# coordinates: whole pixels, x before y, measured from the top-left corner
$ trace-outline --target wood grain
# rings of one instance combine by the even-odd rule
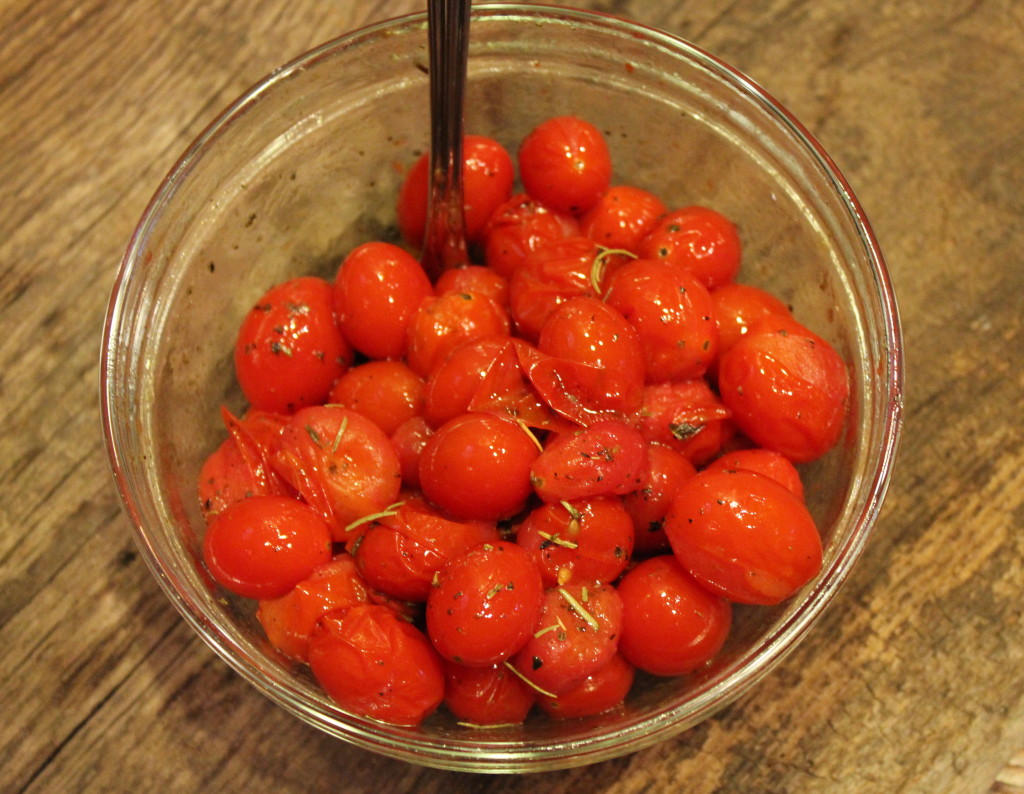
[[[741,0],[720,4],[676,1],[594,0],[579,5],[632,18],[682,35],[749,73],[806,123],[844,170],[878,231],[900,300],[908,361],[906,431],[890,496],[865,557],[819,628],[751,694],[694,730],[635,755],[575,770],[530,777],[487,777],[438,772],[384,759],[330,739],[278,710],[237,677],[196,638],[169,605],[135,551],[106,468],[97,401],[98,353],[107,297],[121,254],[147,200],[176,157],[219,110],[267,72],[313,45],[366,23],[420,8],[421,2],[125,0],[9,0],[0,7],[0,677],[0,789],[7,791],[174,791],[661,792],[1024,792],[1020,750],[1024,745],[1024,532],[1024,225],[1024,100],[1024,9],[1010,0],[951,3],[818,0]]]

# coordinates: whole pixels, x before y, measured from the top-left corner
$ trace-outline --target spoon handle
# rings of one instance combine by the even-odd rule
[[[434,279],[447,269],[468,263],[465,235],[462,180],[463,158],[463,112],[468,53],[470,0],[428,0],[429,71],[431,132],[430,173],[426,230],[421,261],[429,276]]]

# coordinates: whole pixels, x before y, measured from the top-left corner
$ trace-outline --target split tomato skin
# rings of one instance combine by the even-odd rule
[[[247,313],[240,327],[233,354],[236,377],[246,399],[253,409],[277,413],[291,413],[303,407],[321,403],[325,400],[334,381],[347,370],[353,360],[352,347],[335,323],[331,286],[321,278],[304,276],[283,282],[269,289]]]
[[[728,601],[701,586],[672,555],[660,555],[642,561],[628,572],[619,583],[618,591],[623,604],[622,632],[619,641],[619,650],[625,659],[640,669],[657,676],[676,676],[692,672],[715,656],[724,644],[732,624],[732,610]]]
[[[495,273],[510,279],[532,252],[545,242],[576,236],[580,233],[579,221],[570,214],[555,211],[523,193],[515,195],[495,210],[488,222],[484,234],[483,253],[485,265]]]
[[[592,716],[612,711],[622,705],[633,684],[635,677],[635,668],[620,655],[616,654],[604,665],[575,686],[555,697],[541,696],[537,698],[537,706],[552,719],[568,719]]]
[[[677,494],[664,521],[664,527],[673,551],[682,566],[707,589],[733,602],[764,605],[776,604],[792,596],[819,573],[822,565],[822,544],[815,522],[804,503],[780,482],[753,471],[723,469],[702,471],[685,483]]]
[[[484,667],[470,667],[443,660],[443,667],[445,674],[445,705],[459,720],[475,725],[486,726],[520,724],[525,720],[536,700],[534,691],[503,663]]]
[[[441,570],[426,602],[426,632],[440,655],[450,661],[468,666],[489,666],[503,662],[519,650],[531,636],[541,610],[544,590],[540,574],[529,554],[514,543],[501,541],[476,546],[453,559]]]
[[[506,312],[487,296],[453,290],[426,299],[413,316],[408,331],[407,363],[414,372],[424,377],[460,344],[491,336],[509,336],[511,323]]]
[[[331,698],[343,708],[360,715],[400,726],[415,726],[439,707],[444,695],[444,675],[439,658],[422,632],[390,608],[375,604],[364,604],[332,611],[322,617],[309,640],[309,665],[314,676]]]
[[[254,599],[271,598],[282,596],[311,574],[316,567],[330,560],[332,552],[330,528],[310,507],[289,496],[264,495],[252,497],[235,502],[216,515],[207,528],[203,543],[203,558],[209,571],[216,581],[235,594]]]
[[[640,556],[669,550],[669,544],[663,526],[665,516],[678,489],[698,472],[696,468],[684,454],[659,443],[650,443],[647,450],[649,465],[648,475],[637,490],[623,496],[622,505],[634,524],[634,552]]]

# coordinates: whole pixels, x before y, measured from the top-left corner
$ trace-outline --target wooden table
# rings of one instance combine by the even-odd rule
[[[100,431],[97,390],[100,333],[110,285],[131,230],[158,182],[179,153],[222,107],[275,66],[317,43],[366,23],[420,8],[422,1],[361,2],[186,0],[9,0],[0,7],[0,605],[0,789],[7,791],[246,791],[957,792],[1024,792],[1024,564],[1024,297],[1024,10],[1012,0],[936,3],[930,0],[700,3],[683,0],[592,0],[581,5],[626,16],[682,35],[748,72],[808,124],[846,173],[877,229],[901,303],[908,365],[905,437],[891,492],[867,553],[824,620],[790,658],[751,693],[700,727],[646,751],[591,767],[539,776],[494,778],[421,769],[356,750],[295,721],[257,694],[196,638],[166,600],[138,557],[109,478]]]

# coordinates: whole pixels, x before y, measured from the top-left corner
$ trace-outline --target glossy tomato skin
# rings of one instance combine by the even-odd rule
[[[685,483],[678,493],[665,519],[664,526],[674,553],[682,566],[707,589],[734,602],[767,605],[776,604],[793,595],[820,571],[822,563],[822,545],[815,522],[804,503],[783,485],[767,476],[752,471],[723,469],[702,471]]]
[[[772,294],[755,286],[738,282],[732,282],[719,286],[711,291],[711,295],[716,323],[719,333],[719,355],[723,354],[732,347],[739,338],[746,334],[754,323],[762,319],[773,316],[790,317],[791,313],[786,305]]]
[[[638,428],[648,442],[663,444],[682,453],[695,465],[699,466],[713,458],[734,431],[729,422],[731,413],[705,379],[690,380],[647,385],[644,391],[643,404],[638,416]]]
[[[675,263],[690,271],[706,288],[713,289],[734,280],[741,266],[742,248],[739,234],[734,224],[722,214],[706,207],[692,206],[668,212],[639,244],[638,253],[642,258],[661,259]]]
[[[678,489],[689,479],[696,474],[696,469],[686,456],[678,451],[659,443],[650,443],[647,450],[649,465],[648,475],[638,489],[622,497],[622,506],[632,520],[634,528],[634,554],[645,555],[669,550],[669,545],[663,527],[664,518]]]
[[[646,382],[651,383],[692,379],[702,377],[718,353],[718,330],[715,323],[713,304],[709,293],[696,277],[683,268],[664,261],[649,259],[636,259],[621,266],[611,274],[604,297],[608,304],[618,310],[636,330],[644,353]]]
[[[353,347],[368,357],[376,359],[401,358],[406,351],[408,327],[422,302],[434,293],[431,283],[419,262],[406,251],[392,244],[383,242],[369,242],[356,247],[344,259],[338,269],[333,286],[333,302],[338,324]]]
[[[283,595],[312,573],[315,568],[329,560],[332,552],[330,530],[316,512],[298,500],[287,496],[266,495],[252,497],[233,503],[217,515],[208,526],[203,542],[203,557],[209,571],[220,584],[232,592],[248,598],[271,598]]]
[[[533,690],[508,668],[504,663],[483,667],[469,667],[444,660],[443,665],[445,676],[445,705],[459,720],[474,725],[488,726],[518,724],[524,721],[536,699]]]
[[[325,405],[306,408],[296,413],[282,431],[273,459],[274,467],[326,521],[336,542],[346,542],[359,536],[349,530],[350,524],[368,515],[377,513],[396,500],[401,486],[400,462],[388,437],[375,423],[353,410],[338,406]]]
[[[739,428],[758,445],[781,453],[795,463],[809,462],[822,456],[836,444],[844,426],[849,395],[849,378],[845,362],[828,343],[793,320],[781,317],[769,317],[759,322],[720,359],[718,370],[718,383],[721,397]]]
[[[243,319],[234,349],[234,363],[237,380],[249,404],[254,409],[279,413],[290,413],[300,408],[323,402],[334,382],[353,362],[353,350],[335,322],[331,286],[321,278],[305,276],[289,280],[273,287],[264,294]]]
[[[606,583],[614,581],[623,571],[631,558],[634,545],[634,531],[632,521],[618,498],[598,497],[590,499],[543,505],[534,509],[517,527],[516,543],[531,552],[547,588],[578,581]]]
[[[537,698],[537,705],[545,713],[554,719],[568,719],[585,717],[606,713],[622,705],[631,688],[635,678],[635,668],[619,654],[615,654],[609,662],[587,677],[577,685],[554,698],[543,696]]]
[[[449,291],[424,301],[413,317],[408,330],[407,364],[418,374],[424,377],[456,347],[465,342],[492,336],[509,336],[511,324],[507,313],[491,299],[485,296],[466,292]]]
[[[421,415],[407,420],[397,427],[390,437],[391,442],[399,462],[399,469],[402,483],[405,487],[418,490],[420,486],[419,470],[420,460],[428,439],[434,431]]]
[[[715,656],[724,644],[732,624],[731,606],[727,600],[704,589],[679,563],[673,555],[659,555],[643,561],[629,571],[619,584],[618,591],[623,603],[622,633],[619,640],[619,650],[625,659],[640,669],[658,676],[682,675],[692,672]]]
[[[705,468],[712,470],[734,470],[739,469],[753,471],[767,476],[779,482],[800,499],[804,501],[804,488],[799,471],[793,463],[781,453],[761,448],[748,448],[729,452],[717,458]]]
[[[530,196],[557,211],[578,215],[594,206],[609,186],[611,179],[611,156],[603,136],[595,126],[575,116],[561,116],[547,119],[539,124],[523,139],[518,150],[519,175],[525,189]]]
[[[531,470],[531,481],[538,496],[546,502],[583,499],[608,494],[622,495],[636,490],[644,480],[649,470],[647,443],[639,430],[621,421],[604,420],[571,433],[560,434],[550,441],[533,463]]]
[[[665,204],[655,194],[632,185],[618,185],[608,188],[595,205],[580,217],[581,232],[604,248],[626,250],[636,255],[641,240],[650,232],[658,221],[667,211]]]
[[[504,661],[519,650],[530,637],[540,613],[544,592],[540,574],[528,553],[513,543],[499,541],[474,547],[450,561],[440,573],[427,599],[426,612],[427,633],[436,649],[446,660],[469,666],[490,666]]]
[[[568,691],[608,663],[615,654],[622,627],[622,602],[615,588],[609,585],[582,581],[548,589],[544,595],[543,608],[534,630],[523,647],[513,656],[512,663],[520,673],[543,692],[555,695]]]
[[[466,292],[488,297],[498,306],[507,311],[509,304],[509,282],[507,278],[496,271],[484,266],[469,264],[445,270],[437,279],[434,286],[435,294],[439,295],[451,291]]]
[[[309,640],[309,664],[313,675],[332,699],[347,710],[388,723],[406,726],[416,726],[441,704],[444,693],[444,676],[440,661],[426,637],[414,626],[387,606],[365,604],[327,613],[319,622]]]
[[[426,378],[424,393],[424,417],[433,428],[439,427],[447,421],[470,411],[470,404],[477,393],[487,373],[499,356],[510,345],[510,339],[505,334],[466,341],[458,345],[432,367]]]
[[[486,223],[496,209],[511,197],[514,179],[514,166],[511,156],[501,144],[490,138],[478,135],[466,135],[463,141],[463,153],[464,167],[462,172],[465,229],[468,242],[476,244],[482,237]],[[429,188],[429,156],[425,154],[418,158],[406,176],[400,189],[397,205],[398,224],[404,238],[411,246],[418,249],[424,241]]]
[[[291,659],[302,662],[307,662],[309,638],[319,619],[329,611],[370,602],[369,589],[358,573],[355,562],[350,555],[343,552],[313,570],[311,574],[283,596],[260,600],[257,612],[258,619],[272,645]]]
[[[468,413],[445,422],[427,441],[420,462],[419,476],[421,488],[430,501],[454,517],[469,520],[495,521],[511,516],[521,509],[532,492],[530,468],[539,451],[528,434],[514,422],[488,413]]]
[[[484,262],[488,268],[509,279],[532,252],[545,242],[578,235],[580,229],[578,220],[570,214],[555,211],[525,194],[520,192],[495,210],[488,222],[484,234]]]
[[[376,360],[363,363],[349,369],[333,386],[328,398],[328,403],[352,409],[368,418],[389,435],[403,422],[422,413],[424,398],[424,383],[422,378],[411,370],[404,362],[396,360]]]

